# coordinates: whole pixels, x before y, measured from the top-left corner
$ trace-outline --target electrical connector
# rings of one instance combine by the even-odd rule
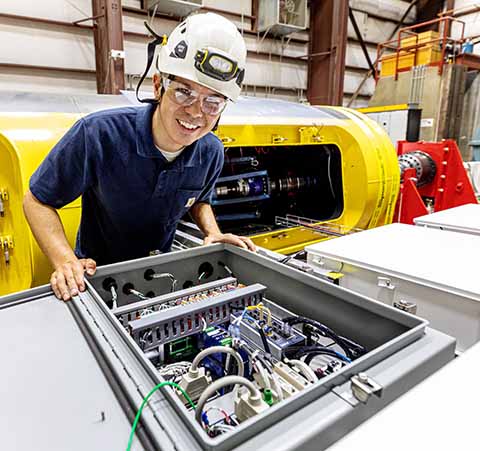
[[[301,390],[310,385],[310,382],[292,368],[282,362],[278,362],[273,366],[273,371],[290,384],[298,390]]]
[[[211,377],[207,375],[204,367],[200,367],[195,370],[190,369],[185,375],[183,375],[179,385],[190,397],[194,401],[199,399],[202,393],[212,381]],[[182,400],[182,402],[187,403],[186,399],[183,395],[179,393],[179,396]]]
[[[270,389],[265,389],[263,392],[263,399],[267,405],[268,404],[270,407],[274,402],[272,392]]]
[[[286,399],[292,396],[299,391],[298,389],[277,374],[275,376],[275,381],[271,374],[268,374],[269,381],[272,388],[270,390],[272,398],[272,403],[274,404],[284,399]],[[255,372],[254,376],[253,376],[257,385],[264,389],[264,394],[268,390],[259,374]]]
[[[262,399],[260,393],[256,395],[252,395],[249,391],[238,390],[235,397],[234,404],[234,410],[238,421],[242,422],[268,409],[269,405]]]

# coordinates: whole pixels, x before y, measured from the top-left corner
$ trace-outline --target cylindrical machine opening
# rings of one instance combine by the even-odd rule
[[[340,150],[334,145],[306,145],[298,146],[231,147],[225,149],[225,164],[221,175],[216,185],[212,204],[222,229],[227,232],[246,234],[254,234],[276,230],[275,216],[285,216],[289,214],[319,220],[331,220],[340,216],[343,210],[343,200]]]

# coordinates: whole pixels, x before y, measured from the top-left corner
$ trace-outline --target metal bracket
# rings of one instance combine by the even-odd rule
[[[395,301],[392,306],[408,313],[415,314],[417,313],[417,305],[414,303],[409,301],[403,300],[398,300],[400,301]]]
[[[393,290],[396,288],[394,284],[392,284],[391,279],[386,277],[380,277],[380,275],[377,279],[377,283],[378,287],[385,288],[392,290]]]
[[[365,404],[371,396],[374,395],[378,397],[381,397],[383,389],[381,385],[376,382],[365,373],[360,373],[354,376],[350,379],[351,383],[351,388],[352,392],[356,399]]]
[[[232,137],[221,135],[220,136],[220,140],[221,140],[223,144],[228,144],[232,143],[236,141],[236,139]]]
[[[0,237],[0,249],[2,249],[4,254],[5,264],[8,266],[10,263],[10,249],[13,249],[14,245],[12,236],[2,236],[4,237]]]
[[[123,50],[117,50],[111,49],[110,52],[110,57],[114,59],[125,59],[125,51]]]
[[[9,197],[7,189],[0,188],[0,216],[3,217],[4,217],[5,213],[4,206],[4,201],[8,201]]]

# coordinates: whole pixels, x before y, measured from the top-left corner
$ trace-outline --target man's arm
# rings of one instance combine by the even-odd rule
[[[85,269],[89,275],[94,275],[96,268],[96,264],[94,260],[90,259],[78,259],[75,255],[67,240],[64,229],[57,211],[53,208],[38,201],[29,190],[25,195],[23,204],[25,215],[36,240],[41,249],[50,261],[55,270],[52,275],[50,280],[52,288],[55,294],[59,299],[68,300],[72,296],[78,295],[78,291],[85,291],[84,274]]]
[[[222,242],[232,244],[242,248],[251,250],[256,252],[256,248],[253,242],[248,237],[243,237],[228,233],[224,234],[220,231],[211,206],[207,203],[199,202],[192,206],[190,213],[193,219],[204,235],[204,244],[210,244]]]

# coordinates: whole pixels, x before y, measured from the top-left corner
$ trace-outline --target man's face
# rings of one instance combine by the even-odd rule
[[[223,103],[225,98],[215,92],[198,84],[179,77],[175,77],[174,81],[168,81],[166,91],[164,91],[160,104],[160,114],[156,124],[154,126],[162,127],[161,133],[164,139],[167,140],[165,148],[178,148],[187,146],[204,136],[212,130],[220,115],[221,111],[216,114],[211,114],[203,112],[212,104],[209,101],[215,102],[217,100]],[[191,90],[199,97],[190,105],[180,104],[184,98],[183,94],[188,95]],[[157,95],[159,94],[161,81],[160,77],[155,77],[154,82],[155,90]]]

